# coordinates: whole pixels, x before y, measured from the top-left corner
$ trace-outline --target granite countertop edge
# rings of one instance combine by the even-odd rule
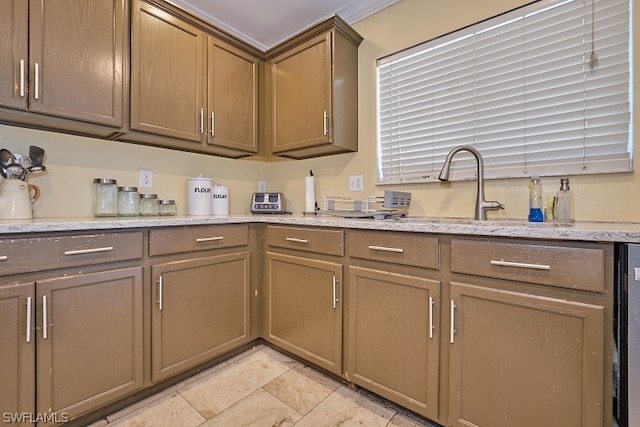
[[[480,222],[467,218],[425,217],[414,217],[378,220],[370,219],[353,219],[328,216],[278,215],[263,215],[240,214],[224,216],[191,216],[116,218],[40,218],[29,220],[0,220],[0,236],[20,234],[72,231],[97,231],[165,227],[244,223],[259,223],[391,231],[505,237],[540,238],[540,239],[640,243],[640,223],[628,222],[577,222],[571,225],[551,223],[531,223],[521,220],[492,220]]]

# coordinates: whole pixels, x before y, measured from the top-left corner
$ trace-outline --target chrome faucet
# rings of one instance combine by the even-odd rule
[[[485,201],[484,194],[483,160],[479,151],[470,146],[459,146],[452,149],[447,156],[441,171],[438,177],[439,181],[448,181],[450,172],[451,162],[455,154],[461,151],[467,151],[475,157],[477,165],[477,189],[475,209],[475,220],[486,220],[487,218],[486,211],[495,211],[500,209],[504,209],[504,205],[496,201]]]

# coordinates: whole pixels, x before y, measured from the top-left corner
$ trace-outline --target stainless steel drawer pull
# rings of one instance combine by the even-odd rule
[[[211,114],[211,128],[210,132],[211,136],[215,136],[215,116],[213,111]]]
[[[163,309],[163,279],[161,275],[158,280],[158,300],[159,310],[162,311]]]
[[[39,98],[39,90],[40,86],[39,81],[39,64],[36,62],[34,66],[35,68],[35,94],[34,96],[37,101]]]
[[[20,59],[20,97],[24,97],[25,95],[25,63],[24,59]]]
[[[338,281],[336,277],[337,276],[333,276],[333,286],[332,290],[333,300],[333,309],[336,309],[338,300],[337,297],[337,287]]]
[[[309,243],[308,239],[302,239],[290,237],[287,237],[286,240],[290,242],[300,243],[307,244]]]
[[[6,261],[8,260],[8,256],[0,256],[0,261]]]
[[[219,241],[224,239],[224,236],[215,236],[213,237],[197,238],[194,240],[198,243],[214,241]]]
[[[511,267],[528,269],[545,270],[550,270],[550,266],[548,265],[530,264],[526,263],[510,262],[502,260],[491,260],[491,265],[507,267]]]
[[[200,128],[200,133],[203,134],[204,132],[204,110],[202,107],[199,114]]]
[[[31,297],[27,297],[26,304],[26,341],[28,344],[31,340],[31,320],[32,316],[31,314],[32,306],[32,302]]]
[[[451,299],[450,314],[450,343],[454,345],[455,337],[455,330],[454,326],[455,314],[455,310],[456,306],[454,301],[452,300]]]
[[[42,335],[43,339],[47,339],[48,337],[48,315],[47,300],[47,296],[43,294],[42,299],[42,313],[43,321],[42,328],[43,332]]]
[[[404,253],[404,249],[402,248],[396,248],[379,246],[371,245],[367,247],[371,250],[385,252],[400,253]]]
[[[432,297],[429,297],[429,338],[432,339],[433,337],[434,326],[433,321],[433,311],[434,301]]]
[[[69,256],[87,254],[99,253],[113,251],[114,247],[110,246],[108,247],[92,248],[88,249],[70,250],[65,251],[64,254],[65,256]]]

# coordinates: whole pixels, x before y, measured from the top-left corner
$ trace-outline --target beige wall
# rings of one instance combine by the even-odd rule
[[[0,126],[0,146],[26,155],[30,144],[42,146],[47,152],[47,174],[31,177],[30,182],[41,187],[43,196],[35,205],[35,217],[81,217],[91,215],[91,182],[94,177],[114,177],[122,184],[136,185],[139,168],[153,169],[154,191],[164,198],[176,198],[180,214],[186,213],[186,180],[200,173],[230,187],[230,209],[232,213],[248,213],[250,195],[256,189],[258,179],[265,178],[270,191],[284,191],[289,209],[297,213],[304,209],[304,178],[312,168],[316,177],[317,200],[322,195],[362,198],[391,189],[413,192],[411,215],[472,217],[476,186],[472,181],[447,184],[434,183],[386,187],[376,186],[375,60],[383,56],[527,3],[523,0],[495,0],[483,2],[471,0],[403,0],[398,3],[358,23],[354,27],[365,38],[359,50],[359,109],[359,152],[299,161],[264,162],[227,159],[169,150],[4,126]],[[640,183],[635,174],[571,177],[571,187],[576,197],[576,216],[578,220],[617,221],[640,221]],[[486,181],[486,199],[502,201],[507,209],[498,213],[489,213],[489,217],[526,218],[528,206],[528,178]],[[348,175],[364,175],[364,193],[348,193]],[[558,186],[558,178],[544,178],[545,193],[554,194]],[[636,49],[634,69],[640,70],[640,44]],[[635,112],[634,123],[639,123]]]
[[[230,187],[230,212],[235,213],[249,212],[249,195],[257,188],[257,180],[268,176],[268,164],[263,162],[234,160],[204,155],[144,146],[6,126],[0,126],[0,146],[27,156],[29,145],[38,145],[46,150],[45,163],[47,173],[29,177],[29,183],[37,185],[42,189],[42,196],[34,205],[34,217],[82,217],[91,216],[92,180],[97,177],[116,178],[119,185],[138,186],[138,169],[151,169],[153,173],[153,188],[150,192],[158,193],[160,198],[176,199],[179,214],[186,214],[186,193],[187,179],[200,174]]]

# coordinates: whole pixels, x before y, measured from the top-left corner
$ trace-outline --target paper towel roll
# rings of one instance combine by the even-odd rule
[[[316,202],[315,193],[315,180],[314,176],[305,176],[305,212],[315,212],[315,200]]]

